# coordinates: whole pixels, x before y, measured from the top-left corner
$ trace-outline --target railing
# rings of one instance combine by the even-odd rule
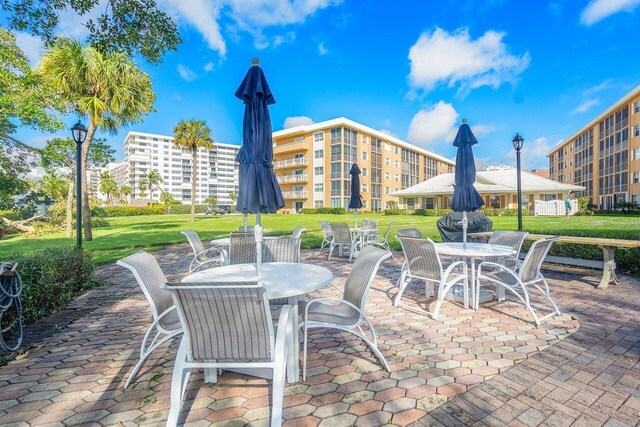
[[[564,200],[554,200],[546,201],[536,200],[534,208],[534,216],[560,216],[565,215],[566,209]],[[578,210],[578,201],[575,199],[571,199],[571,208],[570,215],[574,215]]]
[[[284,199],[304,199],[308,198],[308,192],[305,190],[301,191],[286,191],[282,193]]]
[[[308,159],[304,157],[300,157],[302,158],[297,158],[284,160],[273,162],[273,167],[276,168],[281,168],[299,166],[304,166],[308,164]]]
[[[308,175],[306,174],[299,174],[297,175],[293,174],[291,175],[285,175],[277,176],[277,179],[279,183],[288,183],[303,182],[307,182],[308,180]]]

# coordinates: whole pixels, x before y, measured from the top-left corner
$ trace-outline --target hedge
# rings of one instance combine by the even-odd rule
[[[161,215],[170,213],[173,214],[191,214],[191,205],[170,205],[170,210],[167,205],[159,204],[155,204],[151,206],[138,207],[130,206],[111,206],[103,208],[106,213],[106,216],[110,217],[131,216],[154,215]],[[209,205],[196,205],[195,213],[204,213],[208,206]]]
[[[324,207],[320,208],[303,208],[302,210],[302,214],[328,214],[341,215],[346,213],[346,212],[345,208],[341,207]]]

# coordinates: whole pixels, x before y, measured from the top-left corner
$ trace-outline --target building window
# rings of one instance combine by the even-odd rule
[[[317,175],[323,175],[323,167],[315,167],[314,170],[314,174]]]
[[[362,190],[360,190],[364,193],[368,192],[368,188],[367,184],[362,184]]]
[[[323,158],[324,156],[324,150],[315,150],[314,153],[314,158]]]
[[[398,189],[400,188],[396,187],[394,188],[394,192],[396,192],[400,190]]]
[[[331,144],[340,144],[341,142],[341,128],[334,128],[330,130],[331,138]]]
[[[397,147],[394,147],[394,150],[395,154],[399,154],[399,147],[395,146]]]
[[[632,160],[639,160],[640,158],[640,148],[634,148],[632,152]]]
[[[501,208],[500,201],[500,196],[494,195],[492,196],[490,196],[490,207],[493,208],[497,209]]]
[[[323,206],[323,201],[319,200],[318,200],[314,202],[314,207],[317,208],[322,208]]]
[[[368,158],[368,153],[363,151],[361,154],[362,161],[363,160],[367,160]]]
[[[385,194],[390,194],[390,187],[385,187]]]
[[[390,164],[390,158],[385,158],[385,165],[389,166]]]
[[[400,161],[396,160],[394,162],[394,167],[398,168],[399,166],[399,162]]]
[[[330,200],[331,207],[341,207],[341,198],[339,197],[332,197]]]
[[[544,194],[544,201],[550,201],[555,200],[555,195],[553,194]]]
[[[429,198],[425,198],[425,209],[435,209],[435,201],[433,197],[427,197]]]
[[[366,135],[362,135],[362,142],[363,144],[367,144],[368,142],[368,137]]]
[[[413,198],[408,198],[406,199],[407,209],[414,209],[415,207],[415,199]]]
[[[390,173],[386,172],[385,175],[385,179],[388,180],[390,179]]]
[[[640,124],[634,126],[634,136],[640,136]]]
[[[368,176],[368,172],[367,168],[362,168],[362,175],[364,176]]]
[[[324,134],[323,132],[319,132],[314,134],[314,142],[324,142]]]
[[[640,111],[640,101],[636,101],[633,105],[633,112],[635,113],[639,113]]]
[[[399,181],[399,176],[398,174],[394,174],[394,181]]]
[[[321,183],[317,183],[315,184],[314,185],[314,191],[317,192],[323,192],[323,184]]]
[[[640,182],[640,172],[634,172],[632,176],[632,181],[635,185],[636,184]]]

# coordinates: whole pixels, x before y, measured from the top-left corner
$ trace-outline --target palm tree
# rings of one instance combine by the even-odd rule
[[[188,120],[180,120],[173,130],[174,138],[174,144],[191,150],[192,157],[191,166],[191,222],[195,221],[196,188],[197,170],[197,152],[198,148],[202,148],[209,150],[213,148],[214,140],[211,134],[211,129],[207,126],[205,121],[201,120],[190,119]]]
[[[111,176],[108,171],[101,172],[100,178],[101,180],[99,186],[99,191],[107,195],[107,202],[110,206],[111,202],[111,195],[117,192],[117,185],[115,181]]]
[[[150,77],[133,63],[126,53],[104,53],[91,46],[84,47],[77,41],[66,38],[58,38],[55,43],[46,50],[40,65],[43,77],[56,91],[61,100],[65,102],[70,110],[89,119],[87,136],[82,148],[82,156],[83,160],[81,168],[82,188],[83,220],[85,239],[92,240],[86,168],[89,149],[97,129],[114,134],[120,127],[142,121],[142,116],[152,111],[155,95],[152,90]]]
[[[53,200],[57,202],[64,199],[66,197],[69,184],[69,180],[65,177],[60,175],[54,170],[50,170],[38,181],[38,187],[41,192],[48,196]]]
[[[123,196],[126,198],[127,198],[133,194],[133,191],[131,187],[127,185],[124,185],[120,187],[119,191],[121,196]],[[125,204],[129,202],[125,200],[126,203]]]
[[[145,176],[141,178],[139,182],[140,188],[140,196],[143,197],[145,196],[145,192],[148,188],[149,194],[149,205],[153,204],[152,191],[155,186],[162,194],[163,190],[159,184],[163,183],[163,179],[159,172],[153,170],[145,174]]]

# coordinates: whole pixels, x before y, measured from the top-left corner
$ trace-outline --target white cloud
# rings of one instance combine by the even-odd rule
[[[379,131],[390,136],[397,137],[393,132],[387,129],[379,129]]]
[[[618,86],[614,79],[609,78],[605,80],[601,83],[588,88],[583,92],[584,96],[588,97],[596,94],[602,91]]]
[[[184,80],[188,82],[194,81],[198,78],[198,74],[186,66],[182,64],[178,64],[177,69],[179,76]]]
[[[412,143],[419,145],[431,145],[444,140],[449,137],[455,125],[459,115],[451,104],[441,101],[430,108],[420,110],[414,116],[410,124],[407,139]]]
[[[312,119],[306,116],[290,116],[285,119],[284,125],[284,129],[286,129],[298,126],[305,125],[309,125],[314,123]]]
[[[320,56],[324,56],[325,55],[329,52],[327,48],[325,47],[324,42],[320,42],[318,45],[318,52]]]
[[[522,170],[541,169],[548,169],[549,165],[547,155],[553,147],[546,137],[539,137],[532,141],[525,140],[521,153]],[[516,162],[516,155],[515,151],[512,147],[503,157],[503,161],[508,164],[515,166]]]
[[[450,34],[441,28],[437,28],[432,32],[423,33],[409,51],[409,58],[411,62],[411,70],[409,76],[409,83],[415,89],[422,89],[427,92],[442,84],[446,84],[449,88],[458,86],[460,93],[467,93],[471,90],[483,86],[497,88],[505,83],[514,83],[519,75],[527,68],[530,62],[530,57],[528,51],[520,56],[512,55],[503,40],[505,33],[490,30],[476,40],[472,40],[467,28],[461,28]]]
[[[210,49],[219,53],[221,57],[225,57],[226,53],[226,43],[221,33],[219,24],[220,12],[223,5],[223,1],[205,0],[191,0],[187,1],[179,0],[160,0],[160,4],[164,5],[169,11],[172,16],[179,18],[180,22],[197,30],[208,44]]]
[[[296,32],[290,31],[280,35],[270,36],[266,36],[260,32],[256,32],[254,35],[254,46],[258,49],[262,50],[270,47],[274,48],[286,43],[291,43],[295,41],[296,37]]]
[[[592,0],[589,4],[582,12],[580,16],[580,21],[583,25],[590,26],[612,15],[623,11],[626,12],[633,12],[636,7],[640,4],[640,0]]]
[[[227,0],[223,2],[230,8],[230,14],[237,23],[242,29],[246,30],[252,27],[262,28],[272,26],[282,26],[292,24],[300,24],[305,22],[306,18],[314,14],[318,11],[341,3],[341,0],[300,0],[296,1],[284,0]]]
[[[13,32],[16,42],[18,46],[24,53],[28,59],[31,66],[33,67],[37,64],[44,49],[44,44],[42,40],[38,37],[22,32]]]
[[[474,135],[478,138],[485,136],[492,133],[496,130],[495,126],[491,124],[477,124],[479,125],[475,125],[471,126],[471,129]]]
[[[205,72],[210,72],[214,69],[214,65],[213,62],[207,62],[209,63],[205,64],[203,68]]]
[[[588,99],[584,101],[573,110],[570,114],[573,115],[582,113],[586,112],[594,106],[599,104],[599,99],[595,98],[597,99]]]

